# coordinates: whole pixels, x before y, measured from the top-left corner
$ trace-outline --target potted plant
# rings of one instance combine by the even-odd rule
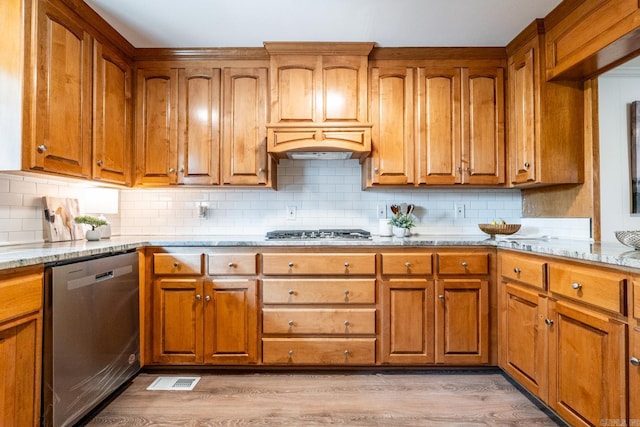
[[[100,240],[101,234],[99,230],[96,230],[96,228],[107,224],[107,221],[102,219],[86,215],[84,216],[79,216],[74,218],[74,222],[81,224],[86,224],[91,226],[91,229],[86,231],[85,237],[89,241],[95,241]]]
[[[389,222],[392,226],[392,230],[394,235],[398,237],[405,237],[410,235],[411,228],[415,227],[415,221],[413,215],[406,213],[401,213],[399,212],[394,214],[391,218]]]

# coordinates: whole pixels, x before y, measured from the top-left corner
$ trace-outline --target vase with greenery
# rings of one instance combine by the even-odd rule
[[[106,220],[101,219],[91,216],[86,215],[84,216],[79,216],[74,218],[74,222],[81,224],[86,224],[91,226],[91,230],[87,230],[85,237],[90,241],[95,241],[100,240],[101,236],[100,231],[95,228],[108,224]]]
[[[415,219],[412,214],[404,213],[395,213],[390,219],[389,224],[391,224],[393,228],[393,235],[400,237],[405,237],[410,235],[411,228],[415,227]]]

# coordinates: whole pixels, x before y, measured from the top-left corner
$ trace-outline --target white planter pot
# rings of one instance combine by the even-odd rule
[[[99,230],[87,230],[85,236],[88,241],[96,241],[100,240],[101,236],[101,234]]]
[[[393,226],[393,235],[397,237],[406,237],[410,235],[410,229]]]

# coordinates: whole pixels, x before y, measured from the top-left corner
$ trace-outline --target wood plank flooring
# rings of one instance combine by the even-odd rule
[[[203,377],[193,391],[146,391],[157,376],[179,375],[142,373],[118,396],[89,421],[83,424],[90,426],[321,426],[329,425],[362,426],[552,426],[559,425],[517,389],[498,371],[423,371],[395,372],[328,372],[192,373],[182,373],[187,376],[197,375]]]

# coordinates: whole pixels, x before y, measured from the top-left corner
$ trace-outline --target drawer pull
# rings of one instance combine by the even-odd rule
[[[288,265],[291,269],[294,265],[294,263],[293,262],[289,262]]]
[[[289,350],[288,353],[289,357],[292,358],[294,354],[294,351],[293,350]]]
[[[294,295],[295,291],[293,289],[289,289],[288,292],[289,295]]]
[[[408,268],[412,267],[411,266],[411,264],[408,260],[406,263],[405,261],[405,266]]]
[[[344,265],[345,268],[349,268],[350,267],[350,263],[349,262],[345,262]]]
[[[179,267],[180,264],[178,263],[180,262],[174,261],[173,265],[175,268]]]
[[[290,327],[294,326],[294,322],[293,320],[289,320],[288,323],[288,324]]]
[[[202,298],[200,294],[198,294],[195,296],[196,300],[200,301]]]
[[[521,270],[519,268],[515,267],[513,271],[515,272],[513,273],[520,274],[521,272]]]
[[[347,288],[344,292],[344,295],[347,296],[348,296],[350,292]]]
[[[636,357],[631,357],[630,359],[630,363],[634,366],[640,366],[640,359]]]
[[[572,283],[571,287],[575,290],[580,290],[582,287],[583,286],[579,283],[576,282]]]
[[[551,319],[547,318],[546,320],[545,318],[545,324],[550,326],[554,324],[554,321]]]
[[[349,325],[350,327],[350,322],[347,320],[345,320],[344,323],[344,325],[348,327]]]
[[[467,268],[468,264],[466,261],[464,261],[460,264],[465,268]]]
[[[343,352],[346,357],[347,357],[351,354],[350,353],[348,349],[345,349],[344,352]]]
[[[232,262],[229,262],[228,265],[229,268],[234,268],[235,266],[236,265]]]

